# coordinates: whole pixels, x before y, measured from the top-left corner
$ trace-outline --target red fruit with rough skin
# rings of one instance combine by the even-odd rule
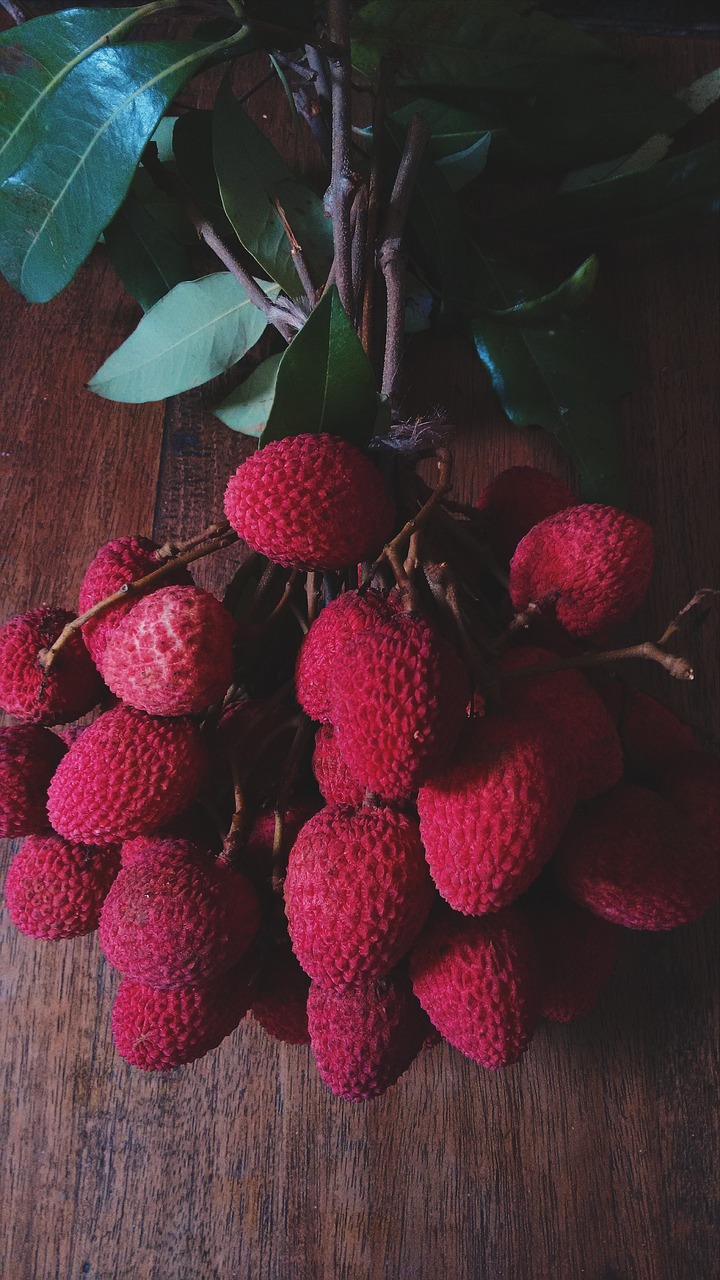
[[[621,930],[615,925],[593,914],[558,894],[552,894],[526,905],[525,910],[533,931],[539,959],[540,1014],[553,1021],[564,1022],[586,1015],[593,1009],[612,976],[622,939]]]
[[[584,802],[611,788],[620,780],[623,770],[623,756],[619,737],[610,713],[602,700],[579,670],[568,669],[543,676],[520,677],[502,682],[503,708],[515,714],[538,716],[557,727],[576,759],[578,774],[578,802]],[[519,648],[508,651],[498,663],[501,672],[517,671],[527,667],[543,666],[557,661],[557,655],[543,649]]]
[[[48,788],[52,777],[67,748],[56,735],[39,725],[24,724],[0,729],[0,837],[12,838],[50,831],[46,805]]]
[[[538,875],[554,851],[575,802],[577,786],[570,759],[555,728],[536,719],[497,714],[473,722],[455,761],[428,781],[420,790],[417,801],[420,818],[420,830],[431,874],[442,897],[458,912],[480,915],[499,910],[515,900]]]
[[[470,685],[467,671],[455,651],[419,614],[400,613],[372,630],[361,632],[345,647],[343,667],[335,672],[330,685],[332,719],[335,729],[335,743],[349,772],[359,784],[390,802],[411,798],[423,781],[449,757],[467,720]]]
[[[325,724],[332,721],[330,683],[335,674],[344,671],[346,647],[359,633],[376,628],[378,624],[396,615],[397,609],[394,603],[372,590],[363,593],[353,590],[342,594],[324,608],[311,626],[302,644],[298,658],[295,677],[297,698],[304,710],[313,719]]]
[[[488,536],[491,548],[497,559],[503,562],[510,559],[517,545],[533,526],[577,502],[575,495],[559,478],[531,466],[514,466],[498,474],[483,490],[476,505],[486,514]]]
[[[678,755],[667,761],[663,770],[653,778],[652,788],[669,801],[699,828],[703,831],[714,849],[720,848],[720,761],[696,749]]]
[[[124,536],[112,540],[100,548],[85,573],[79,595],[79,613],[82,614],[129,583],[139,580],[158,568],[160,563],[156,557],[159,546],[147,538],[134,536]],[[102,671],[104,650],[110,636],[123,619],[136,605],[137,599],[127,599],[103,611],[83,625],[83,638],[98,668]],[[192,584],[192,579],[186,568],[177,568],[161,584]]]
[[[223,698],[233,678],[233,639],[236,628],[232,617],[215,596],[195,586],[166,586],[139,600],[108,637],[103,656],[103,671],[107,686],[125,702],[155,715],[172,716],[202,712]]]
[[[117,1051],[130,1065],[144,1070],[168,1071],[196,1060],[214,1049],[237,1027],[247,1011],[249,1000],[249,987],[234,970],[210,984],[183,986],[171,989],[158,989],[128,978],[121,981],[114,1002],[112,1016],[112,1032]]]
[[[276,829],[275,810],[258,814],[249,833],[242,857],[244,869],[261,883],[270,883],[273,866],[273,852]],[[318,810],[320,804],[307,801],[292,805],[285,813],[284,818],[282,842],[282,851],[286,852],[291,848],[303,826]]]
[[[414,991],[434,1026],[453,1047],[487,1068],[496,1069],[516,1063],[531,1041],[537,1021],[537,956],[531,931],[521,913],[514,907],[485,919],[462,918],[447,911],[437,912],[411,952],[410,970]]]
[[[172,835],[158,834],[136,837],[124,841],[120,848],[120,861],[123,868],[145,863],[152,865],[161,861],[197,862],[207,865],[212,865],[212,856],[209,850],[193,841]]]
[[[270,959],[260,979],[257,994],[254,998],[251,1007],[252,1016],[270,1036],[285,1043],[301,1045],[310,1043],[307,1012],[307,1002],[310,980],[301,967],[291,950],[289,944],[284,947],[278,947]]]
[[[304,826],[291,851],[285,884],[286,913],[294,952],[308,976],[327,986],[384,977],[407,951],[423,925],[434,897],[417,825],[411,818],[387,809],[365,809],[358,811],[333,806],[321,810]]]
[[[628,784],[622,784],[575,814],[565,833],[554,862],[557,881],[567,895],[593,913],[630,929],[666,930],[696,919],[711,905],[720,891],[718,857],[703,831],[664,798],[647,789]]]
[[[76,720],[97,705],[103,693],[103,683],[79,633],[72,635],[59,652],[50,670],[46,671],[38,661],[41,650],[48,650],[76,615],[65,609],[42,607],[14,617],[0,627],[0,708],[20,720],[34,722],[49,726]]]
[[[654,698],[642,692],[631,690],[619,680],[608,678],[596,682],[597,691],[607,707],[618,729],[627,771],[636,781],[647,785],[662,767],[680,753],[699,750],[695,736],[690,728],[681,722],[675,714]]]
[[[169,988],[210,981],[232,967],[248,949],[260,924],[258,897],[248,879],[219,865],[167,852],[132,863],[120,872],[105,902],[100,919],[100,945],[109,962],[125,976],[155,987]]]
[[[395,518],[394,505],[379,471],[365,454],[342,438],[325,434],[303,434],[272,442],[246,459],[229,480],[225,496],[225,513],[235,531],[251,547],[277,563],[301,569],[328,570],[344,568],[372,557],[390,536]]]
[[[161,719],[122,705],[96,719],[70,749],[54,775],[49,789],[48,810],[52,827],[66,838],[91,843],[113,842],[152,833],[183,810],[199,792],[207,772],[207,754],[199,727],[189,719]]]
[[[322,725],[316,735],[312,766],[320,792],[327,804],[342,805],[358,808],[363,804],[367,789],[354,776],[345,763],[336,743],[334,731],[330,725]]]
[[[55,835],[28,837],[10,864],[5,887],[6,904],[10,918],[19,930],[30,937],[49,940],[69,939],[90,933],[97,928],[102,905],[119,870],[119,854],[116,847],[89,847],[66,841]]]
[[[308,1025],[313,1053],[320,1077],[334,1095],[349,1101],[363,1101],[378,1097],[397,1081],[420,1053],[429,1030],[428,1020],[404,974],[392,973],[371,983],[347,985],[341,988],[328,988],[312,982],[308,999]]]
[[[532,604],[542,607],[552,606],[558,620],[567,631],[578,636],[593,635],[625,621],[640,603],[649,585],[653,562],[653,530],[643,520],[615,508],[598,504],[581,504],[567,509],[535,525],[519,544],[511,561],[509,588],[514,609],[522,611]]]

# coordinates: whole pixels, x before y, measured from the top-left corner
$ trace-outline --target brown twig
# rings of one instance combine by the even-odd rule
[[[322,578],[319,572],[313,571],[307,574],[306,581],[307,615],[307,622],[308,628],[316,618],[319,611],[320,602],[322,591]]]
[[[373,144],[368,191],[368,205],[364,268],[364,290],[361,323],[361,340],[368,359],[374,364],[374,309],[376,282],[376,256],[379,219],[379,187],[381,140],[381,126],[384,118],[387,76],[385,59],[381,59],[378,74],[378,87],[373,106]]]
[[[444,448],[437,451],[439,474],[437,487],[416,515],[412,517],[384,548],[380,555],[370,567],[361,584],[360,590],[366,590],[384,563],[392,563],[409,544],[412,536],[423,528],[444,496],[451,489],[452,455]]]
[[[598,653],[588,653],[551,663],[499,672],[498,676],[501,682],[532,676],[539,676],[569,669],[609,665],[632,658],[639,658],[653,661],[659,664],[674,678],[689,681],[694,680],[694,670],[684,657],[671,654],[652,641],[648,641],[633,645]]]
[[[280,598],[268,615],[259,622],[250,624],[248,630],[254,638],[265,633],[277,620],[289,605],[292,593],[299,576],[299,570],[293,569],[290,574]]]
[[[352,275],[354,299],[357,313],[362,315],[362,302],[364,295],[365,265],[365,250],[367,230],[368,206],[368,186],[362,185],[357,191],[354,197],[351,212],[352,254]]]
[[[193,537],[183,542],[168,540],[154,553],[154,559],[159,562],[176,557],[216,537],[222,536],[231,530],[229,520],[215,522]]]
[[[303,250],[294,233],[278,197],[273,201],[284,228],[289,245],[294,266],[308,302],[311,307],[316,303],[317,291],[313,283]]]
[[[296,785],[303,756],[313,732],[312,722],[305,714],[301,713],[293,742],[287,757],[282,778],[275,803],[275,830],[272,859],[272,887],[277,894],[282,892],[287,862],[287,854],[283,847],[284,825],[286,811]]]
[[[326,205],[332,219],[335,263],[335,279],[342,304],[349,317],[353,318],[354,310],[352,279],[352,241],[350,227],[350,212],[353,195],[353,187],[350,158],[351,117],[350,104],[349,0],[327,0],[327,25],[328,35],[334,47],[328,58],[332,112],[331,151],[331,180],[326,197]]]
[[[423,116],[414,115],[409,126],[395,181],[381,238],[379,261],[385,280],[387,296],[387,324],[383,373],[381,391],[392,399],[396,395],[398,375],[404,339],[405,293],[405,256],[402,249],[403,234],[417,173],[430,137],[430,127]]]
[[[15,24],[19,25],[27,20],[27,16],[19,5],[13,0],[0,0],[0,4],[10,16]]]
[[[676,634],[681,630],[681,624],[688,614],[710,597],[720,597],[720,590],[712,588],[700,588],[668,625],[657,643],[662,647]]]

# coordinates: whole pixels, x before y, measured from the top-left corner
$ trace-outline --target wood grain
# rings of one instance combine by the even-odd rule
[[[715,1099],[718,1019],[717,912],[698,924],[661,937],[630,935],[615,980],[594,1016],[567,1028],[543,1025],[522,1065],[497,1075],[483,1072],[445,1046],[426,1053],[388,1096],[364,1108],[335,1101],[319,1083],[307,1050],[276,1045],[254,1024],[243,1026],[215,1054],[165,1080],[128,1069],[113,1053],[108,1019],[116,978],[102,961],[95,940],[43,945],[19,936],[4,916],[2,939],[2,1276],[12,1280],[346,1280],[700,1280],[717,1275]],[[240,444],[192,397],[168,407],[161,460],[161,408],[107,405],[82,390],[83,383],[132,325],[135,313],[97,256],[62,297],[44,308],[30,308],[6,289],[3,293],[2,616],[45,600],[71,601],[93,548],[113,532],[189,533],[218,511],[226,478],[239,459]],[[622,408],[634,508],[654,521],[658,537],[658,571],[637,625],[641,634],[657,632],[698,583],[718,583],[717,263],[709,245],[690,242],[627,248],[604,256],[603,304],[641,357],[640,385]],[[410,344],[408,376],[415,405],[444,404],[460,422],[457,480],[461,496],[472,497],[488,475],[513,462],[533,461],[562,473],[565,464],[546,435],[506,427],[481,368],[463,343],[419,337]],[[662,691],[710,740],[720,741],[716,627],[708,627],[691,642],[701,676],[693,687],[659,685],[653,672],[638,668],[637,679]],[[718,49],[700,42],[637,41],[632,47],[670,83],[683,83],[717,63]],[[281,144],[292,143],[289,119],[271,117]]]

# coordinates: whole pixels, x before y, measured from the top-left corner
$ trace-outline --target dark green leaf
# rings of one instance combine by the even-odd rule
[[[487,131],[468,147],[460,151],[448,154],[436,160],[436,164],[443,174],[452,190],[457,191],[467,185],[484,170],[487,162],[489,147],[492,135]]]
[[[341,304],[336,287],[332,287],[323,297],[284,354],[278,370],[274,401],[260,444],[307,432],[336,434],[361,447],[368,443],[373,433],[377,410],[373,372],[362,346]]]
[[[241,385],[233,391],[229,397],[213,410],[217,417],[233,430],[258,438],[262,434],[268,419],[273,402],[279,366],[283,352],[269,357],[259,365]]]
[[[208,110],[189,110],[178,117],[172,135],[172,148],[178,171],[183,181],[189,188],[195,201],[204,214],[212,220],[221,237],[232,241],[234,234],[233,229],[225,214],[213,162],[212,133],[212,112]]]
[[[271,63],[282,85],[294,122],[299,125],[299,117],[293,93],[283,69],[275,56],[271,52],[270,57]]]
[[[218,46],[198,46],[189,42],[161,42],[103,48],[78,65],[48,100],[43,111],[44,143],[34,149],[21,168],[0,187],[0,265],[9,282],[33,302],[48,301],[67,285],[124,199],[141,153],[172,97]]]
[[[303,292],[293,261],[290,244],[275,202],[280,204],[305,255],[313,279],[319,286],[326,279],[332,259],[332,228],[320,197],[290,171],[272,144],[234,97],[227,78],[219,90],[213,115],[213,153],[224,209],[241,243],[267,273],[288,295],[297,296]]]
[[[199,385],[220,374],[237,362],[258,340],[267,325],[265,315],[250,302],[245,291],[233,276],[226,272],[220,272],[200,279],[179,284],[150,310],[122,346],[111,355],[89,383],[89,388],[107,399],[134,403],[159,400]],[[269,296],[277,296],[276,286],[264,286]]]
[[[113,220],[105,229],[104,238],[110,260],[125,288],[146,311],[178,284],[193,277],[194,273],[192,261],[187,247],[164,231],[143,205],[131,191]]]
[[[0,119],[0,183],[16,170],[42,138],[43,126],[41,112],[47,100],[68,74],[86,57],[103,46],[121,38],[134,23],[160,6],[149,5],[141,7],[109,9],[71,9],[33,19],[0,35],[0,100],[3,104]]]
[[[184,205],[177,197],[156,185],[149,171],[142,164],[136,172],[132,181],[130,191],[143,206],[146,211],[164,232],[188,247],[196,246],[198,242],[197,232],[190,220]]]
[[[585,306],[595,286],[600,263],[595,255],[591,255],[564,281],[554,289],[501,308],[488,308],[485,314],[503,320],[524,323],[532,323],[554,318],[566,313],[575,311]]]
[[[405,133],[414,115],[421,114],[430,126],[431,132],[428,154],[431,159],[436,160],[464,151],[476,144],[488,132],[480,118],[467,110],[428,98],[419,98],[394,112],[390,118]],[[363,134],[370,137],[372,131],[364,129]]]

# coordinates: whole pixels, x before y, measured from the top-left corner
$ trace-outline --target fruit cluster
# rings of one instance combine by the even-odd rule
[[[438,488],[396,502],[373,458],[336,437],[304,435],[272,443],[243,462],[227,486],[224,521],[182,548],[124,536],[101,547],[81,583],[78,618],[61,609],[37,608],[0,628],[0,707],[21,722],[0,731],[0,835],[26,837],[8,869],[5,903],[17,928],[37,939],[68,939],[99,929],[100,949],[121,975],[111,1019],[116,1049],[135,1067],[167,1071],[217,1047],[248,1013],[273,1036],[292,1044],[310,1043],[322,1080],[342,1099],[372,1099],[394,1083],[421,1051],[442,1038],[479,1064],[495,1069],[518,1061],[542,1016],[563,1022],[589,1012],[611,974],[624,929],[665,930],[698,918],[718,894],[720,791],[717,766],[671,712],[610,674],[590,682],[582,669],[608,671],[625,656],[652,657],[675,675],[690,675],[688,664],[661,644],[601,653],[600,637],[631,614],[644,595],[652,570],[652,532],[643,521],[607,506],[579,504],[562,483],[531,468],[512,468],[489,484],[475,509],[448,502],[448,458]],[[251,551],[221,601],[193,584],[187,565],[240,537]]]

